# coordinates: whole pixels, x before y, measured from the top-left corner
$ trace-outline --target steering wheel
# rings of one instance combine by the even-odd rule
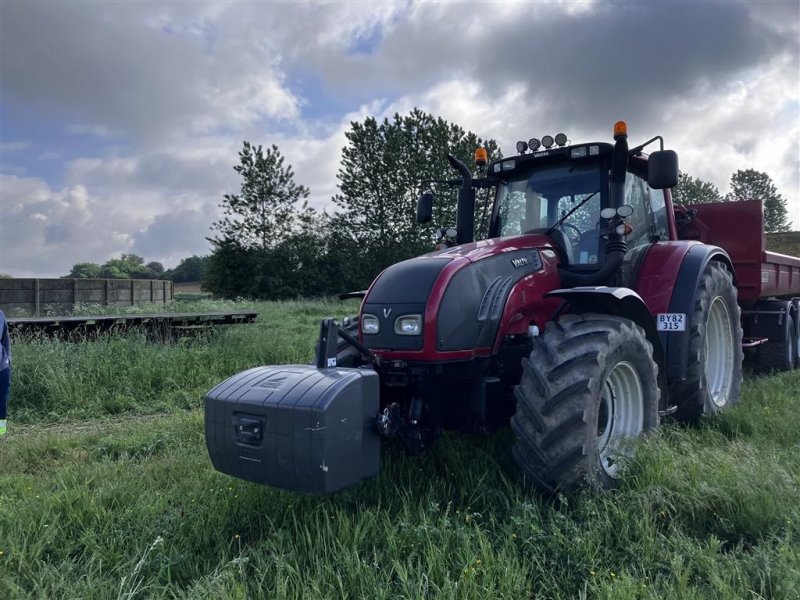
[[[564,231],[565,235],[569,241],[573,246],[577,246],[581,239],[583,234],[581,230],[577,227],[569,223],[564,222],[559,225],[563,232],[565,228],[570,230],[570,233]]]

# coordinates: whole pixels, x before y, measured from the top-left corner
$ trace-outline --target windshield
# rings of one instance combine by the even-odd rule
[[[570,164],[540,168],[498,187],[496,226],[497,235],[503,237],[532,232],[543,232],[554,225],[584,201],[586,202],[566,218],[558,227],[553,237],[562,245],[569,262],[575,264],[593,265],[598,263],[599,228],[603,180],[599,164]]]

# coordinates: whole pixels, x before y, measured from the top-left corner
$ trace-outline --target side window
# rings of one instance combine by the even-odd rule
[[[649,243],[650,231],[648,213],[650,198],[648,185],[643,179],[632,173],[627,174],[625,188],[625,203],[633,208],[633,213],[629,220],[629,222],[633,229],[632,233],[627,237],[628,247],[633,248],[640,245]]]
[[[500,223],[500,234],[503,236],[510,236],[522,234],[522,222],[526,213],[526,196],[524,192],[520,191],[511,191],[501,206],[499,215]]]
[[[509,191],[501,203],[499,211],[499,230],[501,236],[510,236],[519,235],[535,229],[545,228],[550,225],[547,218],[547,201],[535,192],[518,191]]]
[[[669,235],[668,219],[664,195],[664,190],[661,190],[649,188],[650,203],[655,225],[655,234],[659,236],[661,240],[669,240]]]

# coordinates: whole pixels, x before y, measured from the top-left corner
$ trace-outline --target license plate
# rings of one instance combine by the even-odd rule
[[[686,313],[659,313],[657,316],[657,327],[658,331],[686,331]]]

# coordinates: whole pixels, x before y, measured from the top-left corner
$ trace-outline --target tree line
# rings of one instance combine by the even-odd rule
[[[165,269],[160,262],[152,261],[145,264],[145,259],[137,255],[123,253],[120,258],[111,259],[103,264],[84,262],[74,264],[69,273],[62,277],[67,278],[151,279],[165,279],[177,282],[195,282],[202,281],[205,277],[210,257],[193,256],[182,259],[179,265],[173,269]]]
[[[436,228],[455,224],[456,190],[441,181],[456,176],[445,158],[449,152],[467,165],[473,165],[473,152],[479,145],[487,149],[490,161],[502,157],[497,143],[416,108],[409,113],[380,121],[372,117],[351,124],[337,176],[338,192],[333,198],[334,212],[320,211],[308,206],[309,188],[295,181],[294,172],[275,144],[266,148],[244,141],[235,170],[242,177],[239,194],[225,194],[221,202],[222,217],[211,225],[211,254],[206,257],[189,256],[171,271],[130,253],[101,265],[81,263],[75,265],[68,277],[158,277],[181,281],[202,281],[204,288],[218,296],[275,299],[318,296],[365,289],[380,271],[393,263],[433,250]],[[714,185],[683,173],[672,195],[676,204],[729,201],[752,198],[764,199],[766,231],[785,231],[790,229],[785,201],[767,174],[750,169],[737,171],[731,178],[731,192],[723,197]],[[423,189],[435,192],[434,217],[431,224],[419,225],[414,218],[416,198]],[[482,191],[476,204],[476,239],[486,237],[491,196]]]
[[[449,152],[468,165],[473,164],[473,152],[479,145],[486,148],[491,159],[501,156],[496,143],[416,108],[407,115],[379,121],[372,117],[351,124],[337,176],[339,191],[332,199],[336,209],[333,213],[313,209],[307,205],[308,188],[294,182],[294,173],[274,144],[267,149],[244,142],[235,171],[242,176],[241,192],[223,196],[223,217],[212,225],[212,251],[203,287],[219,295],[276,299],[325,295],[364,289],[381,270],[394,263],[433,250],[436,226],[449,226],[455,222],[456,190],[440,182],[455,176],[445,157]],[[421,189],[431,189],[436,195],[433,223],[422,225],[414,220],[416,201]],[[477,203],[476,213],[480,213],[484,204]]]
[[[764,211],[764,228],[767,233],[787,232],[791,230],[786,201],[778,191],[768,174],[753,169],[738,170],[731,176],[730,183],[731,191],[723,196],[715,185],[684,173],[680,175],[678,184],[672,191],[673,202],[678,205],[723,202],[752,199],[759,199],[763,201]]]

